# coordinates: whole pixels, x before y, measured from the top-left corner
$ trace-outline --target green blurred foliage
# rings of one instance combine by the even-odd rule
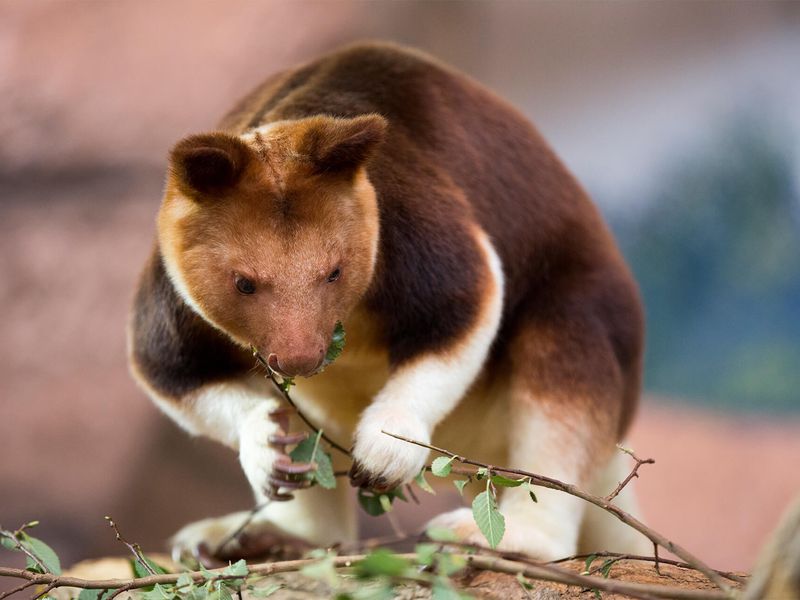
[[[682,157],[657,183],[655,192],[640,215],[611,218],[621,244],[640,285],[646,306],[648,330],[645,385],[649,391],[673,397],[690,398],[725,408],[740,408],[777,413],[800,409],[800,201],[787,140],[770,124],[740,116],[721,131],[714,148],[694,157]]]

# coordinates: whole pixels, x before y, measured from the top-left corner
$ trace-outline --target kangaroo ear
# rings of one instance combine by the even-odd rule
[[[222,132],[195,135],[189,136],[176,144],[170,154],[170,169],[179,184],[187,194],[194,196],[206,196],[219,194],[233,187],[239,180],[253,154],[251,149],[241,140],[234,136]]]
[[[324,173],[340,173],[354,170],[365,162],[384,139],[388,125],[386,119],[378,115],[365,115],[349,119],[322,117],[312,124],[304,142],[303,150],[310,158],[317,172]]]

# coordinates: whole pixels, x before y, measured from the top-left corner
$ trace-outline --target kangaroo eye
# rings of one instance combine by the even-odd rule
[[[336,268],[335,270],[331,272],[329,276],[327,277],[327,281],[328,283],[332,283],[339,279],[339,278],[341,274],[341,270],[340,268]]]
[[[245,295],[249,295],[253,294],[256,290],[255,283],[251,280],[245,277],[236,274],[234,282],[237,289],[240,293]]]

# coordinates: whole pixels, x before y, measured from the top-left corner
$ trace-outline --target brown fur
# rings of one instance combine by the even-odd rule
[[[134,312],[133,360],[144,377],[165,396],[178,397],[191,387],[243,373],[247,366],[235,344],[275,345],[288,335],[284,351],[323,344],[343,308],[356,306],[395,368],[427,353],[445,351],[468,332],[479,311],[486,284],[472,230],[477,225],[488,234],[502,261],[506,282],[502,327],[494,344],[487,372],[511,362],[526,378],[534,392],[564,403],[582,402],[620,437],[631,420],[639,392],[643,325],[637,291],[612,238],[591,202],[533,127],[516,110],[472,80],[416,52],[378,43],[350,47],[270,79],[221,121],[221,145],[262,125],[287,121],[285,138],[255,139],[245,152],[233,141],[235,187],[227,186],[217,199],[175,209],[188,220],[165,216],[187,191],[184,171],[174,168],[167,186],[160,242],[142,280]],[[232,264],[265,289],[303,264],[305,281],[322,278],[342,254],[355,262],[356,282],[343,296],[324,296],[307,285],[263,295],[244,310],[232,287],[215,284],[230,279]],[[188,317],[181,301],[168,287],[159,255],[166,251],[182,257],[182,268],[223,337],[202,319]],[[346,127],[347,120],[330,129],[331,119],[368,119],[377,114],[389,125],[364,129],[366,153],[337,145],[337,126]],[[373,185],[380,243],[374,272],[358,262],[373,232],[362,231]],[[214,261],[194,260],[187,248],[200,245],[225,249]],[[180,360],[163,358],[178,349],[184,362],[206,365],[193,355],[222,357],[212,368],[186,368]],[[342,151],[320,169],[331,146]],[[316,256],[298,257],[298,249],[316,248]],[[174,162],[185,148],[179,145],[173,154]],[[163,343],[165,331],[176,341]],[[351,191],[362,177],[361,192]],[[284,314],[271,318],[278,305]],[[293,304],[303,309],[285,312]]]

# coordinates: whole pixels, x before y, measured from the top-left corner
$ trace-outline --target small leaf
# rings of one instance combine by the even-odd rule
[[[140,562],[138,559],[132,558],[130,561],[131,566],[134,576],[138,578],[150,576],[151,574]],[[148,566],[157,574],[166,574],[168,571],[150,559],[143,555],[142,555]]]
[[[523,484],[530,497],[533,502],[537,502],[538,504],[538,500],[535,494],[532,483],[531,483],[530,479],[528,479]]]
[[[344,328],[341,322],[337,321],[323,364],[323,368],[325,368],[336,360],[341,354],[345,346],[346,336]]]
[[[320,446],[320,441],[323,430],[319,430],[316,436],[307,438],[299,443],[290,453],[289,455],[293,462],[308,463],[314,463],[317,467],[314,471],[304,474],[306,478],[316,482],[322,487],[326,489],[334,489],[336,486],[336,480],[333,469],[331,455],[323,450]]]
[[[367,514],[374,516],[378,516],[384,514],[384,510],[379,497],[372,494],[362,489],[359,489],[357,496],[359,503]]]
[[[585,560],[585,566],[584,571],[580,574],[584,575],[588,574],[588,573],[590,569],[591,565],[597,557],[597,555],[595,554],[590,554]]]
[[[441,553],[437,558],[437,572],[444,576],[448,577],[458,571],[462,570],[466,565],[466,561],[464,557],[448,553]]]
[[[465,486],[470,481],[466,480],[455,480],[453,482],[455,486],[458,490],[461,495],[463,496],[463,490]]]
[[[225,575],[229,575],[239,577],[244,577],[248,575],[249,571],[248,567],[244,559],[240,559],[240,560],[232,564],[225,568],[222,572]]]
[[[403,576],[411,567],[411,563],[405,559],[384,548],[379,548],[369,553],[365,558],[354,565],[354,568],[356,576],[363,579],[380,576],[395,577]]]
[[[503,487],[517,487],[523,484],[526,480],[525,478],[519,479],[513,479],[497,474],[493,474],[491,477],[491,481],[496,485]]]
[[[487,477],[489,472],[487,468],[483,467],[481,467],[476,471],[475,476],[478,481],[479,481]]]
[[[61,575],[61,567],[59,557],[52,548],[42,541],[36,538],[30,536],[21,532],[19,542],[24,547],[40,560],[49,573],[57,575]]]
[[[516,579],[524,590],[531,590],[535,587],[534,586],[526,580],[522,573],[517,573]]]
[[[448,542],[456,542],[458,539],[454,531],[450,529],[441,527],[432,527],[427,529],[425,533],[428,538],[434,541],[447,543]]]
[[[201,564],[200,566],[200,570],[205,580],[208,581],[212,580],[216,578],[216,575],[210,571],[205,567]]]
[[[145,600],[171,600],[176,597],[175,589],[165,587],[158,583],[153,586],[153,589],[142,594],[142,598]]]
[[[288,393],[293,385],[295,385],[294,377],[282,376],[280,384],[281,389],[286,393]]]
[[[18,550],[17,545],[14,539],[3,535],[0,539],[0,544],[4,547],[9,550]]]
[[[430,494],[435,495],[436,493],[429,483],[427,481],[425,477],[425,469],[424,467],[416,477],[415,481],[420,488],[424,491]]]
[[[340,583],[339,577],[333,564],[332,555],[316,562],[312,563],[302,568],[299,572],[306,576],[323,582],[333,588],[338,588]]]
[[[108,590],[94,589],[82,589],[78,595],[77,600],[98,600],[99,594]]]
[[[192,577],[187,573],[182,573],[178,578],[176,584],[176,588],[180,589],[180,593],[186,593],[191,590],[194,586],[194,581]]]
[[[496,548],[502,539],[505,531],[505,520],[503,516],[497,509],[495,500],[486,490],[477,495],[472,504],[473,517],[478,526],[492,549]]]
[[[438,477],[446,477],[450,474],[452,467],[452,462],[454,461],[454,457],[437,457],[432,463],[431,468],[432,474]]]
[[[415,545],[415,552],[417,556],[417,563],[421,565],[429,566],[433,564],[436,555],[439,551],[440,546],[438,544],[430,543],[423,543]]]
[[[461,600],[460,594],[455,590],[447,579],[443,577],[439,577],[435,581],[432,587],[431,596],[432,600]]]
[[[616,561],[613,559],[607,559],[601,567],[600,572],[604,578],[608,578],[610,571],[612,567]]]

